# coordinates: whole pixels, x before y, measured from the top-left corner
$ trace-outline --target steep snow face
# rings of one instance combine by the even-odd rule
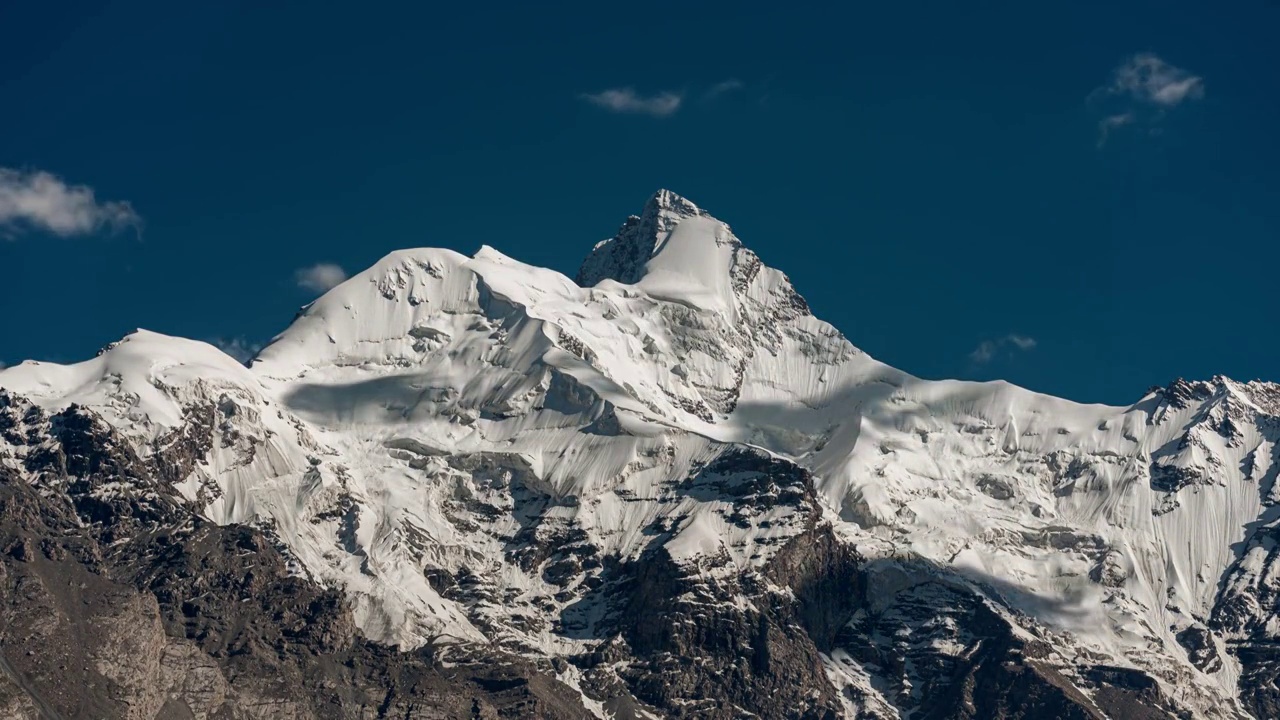
[[[396,252],[322,296],[246,368],[207,345],[139,331],[84,364],[28,363],[0,372],[0,385],[52,408],[77,403],[96,408],[127,436],[152,444],[206,406],[216,410],[213,447],[177,490],[216,521],[270,524],[309,575],[347,590],[368,636],[409,646],[426,642],[495,642],[521,651],[568,654],[593,637],[603,609],[592,604],[603,562],[633,558],[658,537],[678,565],[710,577],[760,567],[819,510],[865,557],[919,558],[956,571],[1015,611],[1010,615],[1061,634],[1063,652],[1149,670],[1191,706],[1205,708],[1233,697],[1240,670],[1225,644],[1275,630],[1272,583],[1280,390],[1267,383],[1173,383],[1124,408],[1078,404],[1003,384],[921,380],[873,360],[812,314],[783,273],[765,266],[725,225],[684,198],[663,190],[586,258],[576,281],[483,248],[473,257],[435,248]],[[725,488],[757,487],[751,473],[716,474],[717,460],[744,448],[811,471],[821,508],[772,501],[779,489],[762,489],[747,506]],[[844,658],[830,664],[832,682],[873,686],[881,669],[854,667]],[[1208,627],[1218,663],[1196,662],[1179,643]]]
[[[1207,384],[1179,383],[1152,393],[1129,408],[1078,406],[998,384],[930,383],[907,379],[876,402],[863,401],[857,417],[835,430],[822,450],[796,459],[814,469],[833,511],[857,529],[846,527],[867,554],[921,556],[996,587],[1009,605],[1072,637],[1064,646],[1148,668],[1175,687],[1207,697],[1235,688],[1238,669],[1229,659],[1207,674],[1189,671],[1178,637],[1188,630],[1204,630],[1219,601],[1222,578],[1238,562],[1240,544],[1266,518],[1269,486],[1248,459],[1274,455],[1275,411],[1251,399],[1275,393],[1275,385],[1235,383],[1221,378]],[[1229,431],[1213,419],[1236,408]],[[1261,572],[1241,572],[1242,583],[1257,586]],[[1182,399],[1187,387],[1194,388],[1192,401]]]
[[[556,571],[548,581],[541,563],[524,568],[512,546],[577,544],[586,556],[630,557],[649,544],[657,527],[670,535],[670,553],[693,566],[712,557],[719,572],[763,564],[772,548],[799,531],[804,515],[791,505],[758,512],[747,522],[732,501],[673,491],[682,482],[720,483],[699,470],[725,451],[738,433],[729,418],[758,338],[781,350],[779,323],[807,318],[807,310],[781,275],[760,265],[722,224],[696,212],[656,249],[645,278],[631,287],[609,280],[587,290],[558,274],[527,266],[486,247],[471,258],[431,249],[396,252],[316,301],[252,363],[254,379],[303,423],[324,449],[304,472],[322,499],[291,487],[294,510],[274,503],[268,518],[314,574],[343,582],[358,602],[366,633],[412,646],[430,638],[484,639],[487,609],[443,598],[423,570],[438,569],[495,583],[485,592],[505,597],[532,618],[575,601],[592,578],[578,573],[567,588]],[[526,631],[504,630],[510,642],[546,649],[563,642],[540,623]],[[701,277],[681,277],[685,266],[719,264]],[[814,326],[839,336],[810,318],[794,332],[808,338]],[[646,288],[651,279],[668,297],[654,297]],[[710,293],[700,283],[719,283]]]

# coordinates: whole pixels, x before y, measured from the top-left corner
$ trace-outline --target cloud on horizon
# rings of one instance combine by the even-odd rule
[[[1027,336],[1016,334],[1009,334],[999,338],[982,341],[969,355],[969,359],[976,364],[985,364],[990,362],[1003,352],[1024,352],[1035,348],[1037,344],[1036,339]]]
[[[14,237],[25,230],[37,230],[63,237],[86,235],[105,229],[115,232],[128,228],[141,228],[141,218],[127,201],[98,201],[93,188],[83,185],[68,185],[60,178],[48,172],[39,170],[18,170],[0,167],[0,236]]]
[[[217,338],[208,342],[243,364],[253,358],[264,346],[260,343],[251,342],[242,337],[233,338]]]
[[[330,263],[318,263],[295,271],[295,281],[300,288],[319,293],[325,292],[346,280],[348,275],[343,268],[336,264]]]
[[[581,98],[591,104],[609,111],[617,113],[649,115],[655,117],[666,117],[672,115],[680,108],[684,98],[683,93],[665,91],[647,96],[637,93],[632,87],[605,89],[603,92],[582,94]]]
[[[1111,82],[1095,90],[1089,97],[1091,103],[1099,103],[1106,106],[1106,114],[1099,122],[1099,147],[1117,130],[1128,125],[1156,123],[1175,107],[1205,97],[1205,83],[1203,78],[1167,62],[1153,53],[1138,53],[1126,59],[1113,70]]]

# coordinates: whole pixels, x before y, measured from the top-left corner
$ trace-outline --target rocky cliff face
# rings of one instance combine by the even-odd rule
[[[26,363],[0,372],[0,716],[53,718],[706,717],[902,718],[1262,718],[1277,714],[1276,516],[1280,389],[1269,383],[1175,381],[1122,408],[1077,405],[1003,384],[923,381],[874,361],[814,316],[783,274],[766,266],[721,221],[665,190],[589,256],[575,282],[485,248],[470,258],[445,250],[399,251],[320,298],[246,368],[208,345],[139,331],[77,366]]]
[[[342,594],[290,572],[286,552],[269,528],[212,524],[175,502],[165,502],[160,513],[154,488],[157,465],[171,458],[142,461],[92,412],[73,407],[46,420],[38,408],[0,390],[0,418],[20,441],[8,451],[24,451],[28,475],[0,467],[0,659],[0,716],[19,718],[166,718],[584,717],[578,693],[557,681],[552,664],[485,651],[444,666],[430,646],[402,653],[360,638]],[[130,485],[107,502],[82,489]],[[122,527],[136,531],[121,541]]]

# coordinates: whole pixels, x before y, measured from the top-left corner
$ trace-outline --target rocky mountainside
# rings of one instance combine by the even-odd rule
[[[0,716],[20,718],[994,718],[1268,718],[1280,715],[1280,513],[1280,385],[1217,378],[1151,389],[1130,407],[1081,405],[998,383],[923,381],[875,361],[815,316],[784,275],[765,265],[721,222],[680,196],[662,190],[612,238],[595,246],[574,280],[483,248],[472,258],[438,248],[396,252],[318,299],[246,367],[207,344],[139,331],[74,366],[27,362],[0,373]]]

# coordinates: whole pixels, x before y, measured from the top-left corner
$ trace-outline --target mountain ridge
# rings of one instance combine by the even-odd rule
[[[173,531],[185,522],[249,528],[280,553],[288,574],[320,592],[336,592],[361,637],[409,656],[428,647],[434,664],[490,653],[520,660],[526,682],[551,683],[598,717],[785,715],[793,709],[812,717],[1175,717],[1264,717],[1275,707],[1277,589],[1272,588],[1280,433],[1280,385],[1179,379],[1123,407],[1080,404],[1005,384],[922,380],[872,359],[814,315],[784,274],[765,265],[719,219],[665,189],[588,254],[574,280],[483,247],[473,256],[429,248],[393,252],[305,307],[293,323],[244,366],[207,344],[139,330],[76,366],[29,362],[0,371],[10,413],[0,451],[7,482],[53,501],[67,494],[94,544]],[[126,447],[135,459],[81,472],[35,460],[77,438],[59,429],[83,413],[80,447]],[[103,507],[151,519],[116,538],[95,514]],[[477,703],[507,708],[473,683]],[[332,717],[357,717],[346,699]]]

